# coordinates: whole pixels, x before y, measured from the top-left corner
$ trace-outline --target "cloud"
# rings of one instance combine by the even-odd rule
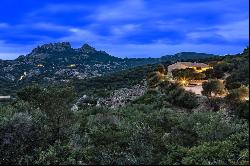
[[[126,25],[122,25],[113,27],[112,28],[111,30],[113,35],[124,36],[122,35],[127,35],[128,33],[132,33],[138,31],[139,29],[140,28],[141,28],[139,24],[124,24]]]
[[[72,43],[74,43],[72,44],[78,46],[82,44],[83,44],[83,42],[93,43],[96,42],[103,42],[105,41],[105,37],[98,35],[95,33],[87,29],[83,29],[73,28],[74,29],[70,29],[72,33],[66,36],[64,36],[56,40],[61,41],[68,41]]]
[[[60,4],[49,4],[43,8],[44,10],[44,11],[53,13],[64,12],[72,12],[85,10],[90,8],[88,7],[83,4],[78,4],[66,3],[62,3]]]
[[[9,60],[14,59],[20,55],[25,55],[27,53],[27,49],[34,47],[32,44],[32,46],[28,46],[28,45],[24,47],[23,45],[11,44],[9,44],[2,40],[0,40],[0,59],[7,59]]]
[[[146,9],[144,0],[123,0],[121,1],[116,1],[115,3],[106,5],[103,5],[97,8],[93,14],[90,17],[98,21],[113,21],[130,20],[134,20],[149,16],[152,13],[148,13]]]
[[[195,42],[199,41],[202,42],[206,42],[208,41],[203,39],[210,39],[215,41],[213,42],[217,42],[220,41],[225,43],[226,42],[230,43],[235,44],[239,41],[245,40],[246,41],[248,40],[249,36],[249,24],[248,20],[240,20],[242,21],[233,22],[219,25],[208,27],[203,29],[199,29],[196,31],[194,31],[187,33],[187,40]]]
[[[240,39],[248,40],[249,38],[249,21],[250,20],[246,19],[245,20],[234,22],[228,24],[217,26],[218,29],[216,33],[221,36],[227,40],[233,41],[234,40],[242,40]]]
[[[75,33],[82,31],[81,30],[77,28],[70,28],[69,31]]]
[[[7,28],[9,27],[9,24],[7,23],[1,23],[0,21],[0,29]]]
[[[58,31],[66,31],[70,29],[70,28],[69,26],[54,24],[55,23],[41,22],[37,22],[39,23],[35,23],[30,25],[25,25],[27,26],[31,26],[29,27],[43,30]]]
[[[83,4],[79,3],[80,4],[74,3],[58,3],[56,4],[48,4],[38,9],[28,13],[27,15],[30,17],[34,17],[42,15],[54,14],[63,13],[78,12],[82,12],[82,11],[90,9],[89,7]]]

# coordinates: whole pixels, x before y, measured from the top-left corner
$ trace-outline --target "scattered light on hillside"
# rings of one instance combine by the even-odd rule
[[[76,65],[75,64],[71,64],[67,66],[71,68],[76,67]]]
[[[42,64],[38,64],[37,67],[44,67],[44,65]]]

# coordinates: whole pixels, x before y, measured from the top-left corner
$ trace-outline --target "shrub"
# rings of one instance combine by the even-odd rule
[[[225,87],[223,83],[224,82],[219,81],[221,80],[216,79],[212,79],[207,82],[203,82],[202,87],[203,89],[202,94],[208,97],[208,98],[212,97],[212,94],[216,95],[214,96],[221,95],[225,94],[226,90],[225,92]]]
[[[245,99],[248,98],[249,98],[249,91],[248,87],[244,86],[240,86],[242,87],[236,89],[230,90],[228,95],[226,97],[227,102],[228,102],[231,107],[232,111],[232,113],[240,117],[241,118],[249,119],[249,102]]]
[[[248,158],[248,147],[247,147],[249,139],[247,134],[243,133],[237,133],[239,134],[232,135],[229,139],[224,141],[206,142],[198,146],[193,147],[189,150],[188,151],[187,155],[183,159],[183,164],[204,165],[238,165],[241,163],[247,164],[249,163]],[[244,142],[243,146],[241,148],[242,142]]]
[[[240,103],[245,101],[248,96],[249,98],[249,91],[248,87],[247,87],[243,85],[244,86],[238,87],[240,88],[230,90],[228,95],[226,96],[226,100],[227,98],[230,102],[235,103]]]
[[[0,163],[3,164],[30,164],[33,162],[33,158],[36,155],[34,149],[45,145],[46,139],[45,141],[46,136],[42,131],[39,125],[39,123],[34,120],[31,115],[30,115],[26,113],[16,113],[12,115],[14,116],[9,117],[9,119],[1,123],[0,130]]]
[[[165,99],[174,105],[182,107],[189,109],[193,109],[193,108],[197,107],[198,103],[198,101],[196,95],[194,93],[186,91],[182,88],[176,85],[170,85],[168,88],[164,89],[165,97]]]
[[[68,145],[58,141],[44,150],[41,149],[37,150],[37,154],[38,152],[39,154],[37,158],[34,162],[34,164],[43,165],[80,165],[85,164],[84,155],[83,151],[81,150],[71,149],[73,148]]]

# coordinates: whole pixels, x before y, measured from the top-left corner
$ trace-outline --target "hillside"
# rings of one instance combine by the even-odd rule
[[[190,60],[194,60],[208,58],[214,58],[216,55],[196,53],[181,53],[170,56],[159,58],[124,58],[124,59],[112,56],[104,51],[99,51],[85,43],[81,48],[72,48],[69,42],[63,42],[61,43],[45,44],[33,49],[29,54],[20,56],[14,60],[0,60],[0,95],[14,95],[16,90],[27,85],[34,83],[42,84],[46,85],[51,84],[59,84],[67,82],[73,79],[82,80],[100,76],[106,74],[128,69],[143,65],[161,63],[161,62],[182,60],[189,57]]]
[[[68,42],[61,43],[47,44],[38,47],[34,49],[30,53],[25,56],[21,56],[14,60],[0,60],[0,81],[1,85],[0,89],[0,94],[5,95],[12,93],[11,91],[18,88],[32,83],[47,84],[62,83],[67,82],[71,79],[84,79],[103,75],[105,73],[111,73],[115,71],[123,70],[141,65],[154,63],[158,62],[158,59],[147,58],[135,59],[123,59],[112,56],[107,53],[103,51],[98,51],[92,47],[85,43],[81,48],[75,49],[74,50]]]

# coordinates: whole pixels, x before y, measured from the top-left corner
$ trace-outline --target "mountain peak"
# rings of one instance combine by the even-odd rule
[[[85,43],[80,49],[86,52],[94,52],[97,50],[95,48],[90,46],[89,44]]]
[[[40,48],[51,49],[67,49],[71,48],[71,46],[69,42],[56,42],[58,43],[53,43],[45,44],[39,47],[42,47]]]
[[[49,51],[64,51],[68,49],[71,49],[71,46],[69,42],[57,42],[59,43],[54,43],[44,44],[40,46],[39,46],[32,50],[32,54],[41,53]]]

